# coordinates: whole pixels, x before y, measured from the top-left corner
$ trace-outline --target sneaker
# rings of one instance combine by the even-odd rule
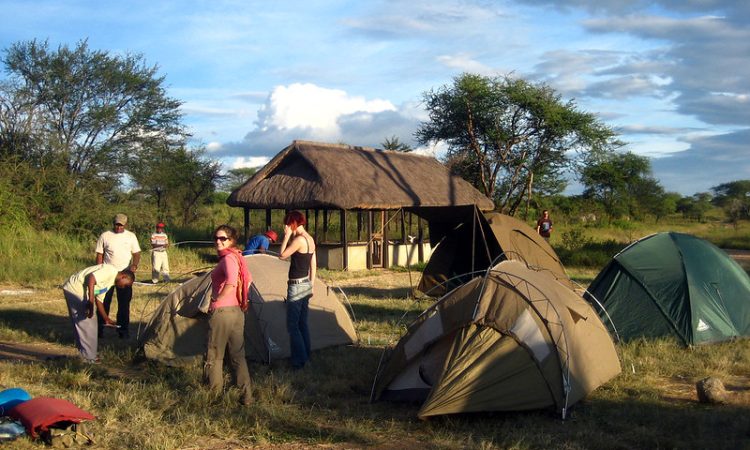
[[[96,365],[101,364],[101,361],[98,357],[94,359],[83,359],[83,362],[87,364],[92,364]]]
[[[152,280],[152,284],[158,284],[158,280]]]

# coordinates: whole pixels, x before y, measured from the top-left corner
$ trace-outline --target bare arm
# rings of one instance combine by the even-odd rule
[[[311,284],[314,283],[316,274],[317,262],[316,251],[313,251],[310,268],[310,278]]]
[[[93,317],[94,309],[96,308],[103,319],[106,325],[114,326],[115,322],[110,319],[107,314],[105,310],[104,306],[100,301],[96,299],[94,289],[96,282],[94,274],[90,274],[87,278],[87,288],[89,303],[87,306],[87,317],[89,318]]]
[[[286,260],[293,254],[299,250],[301,246],[301,240],[296,238],[292,239],[291,237],[293,233],[288,225],[284,228],[284,237],[281,245],[279,259]]]
[[[96,253],[96,264],[98,265],[103,264],[103,253]]]
[[[136,271],[139,264],[140,258],[140,252],[136,252],[138,253],[132,253],[132,259],[131,263],[130,270],[134,272]]]

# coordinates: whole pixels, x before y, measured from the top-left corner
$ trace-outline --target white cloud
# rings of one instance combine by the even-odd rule
[[[404,143],[414,146],[412,134],[424,116],[424,110],[411,102],[397,107],[389,101],[350,95],[343,90],[323,88],[309,83],[296,83],[286,86],[278,86],[274,88],[259,111],[254,129],[247,133],[242,141],[226,143],[213,154],[218,157],[229,158],[270,157],[295,140],[309,140],[334,143],[343,142],[353,145],[377,147],[387,138],[394,136]],[[242,164],[248,163],[243,159]]]
[[[460,54],[448,55],[442,55],[437,57],[438,62],[452,69],[457,69],[462,72],[478,73],[484,75],[497,75],[498,72],[475,59],[469,53],[458,53]]]
[[[264,106],[260,109],[257,126],[259,131],[264,132],[272,130],[284,131],[297,129],[302,130],[309,130],[325,138],[334,138],[341,133],[338,119],[343,115],[359,113],[376,113],[386,111],[396,111],[395,107],[390,101],[377,99],[370,100],[357,96],[350,96],[343,90],[322,88],[311,84],[304,84],[297,83],[287,86],[278,86],[273,90]]]
[[[230,166],[234,169],[243,168],[251,168],[262,167],[270,161],[270,157],[236,157]]]

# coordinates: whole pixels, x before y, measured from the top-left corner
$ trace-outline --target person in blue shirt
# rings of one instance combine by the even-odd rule
[[[274,243],[277,241],[278,237],[277,233],[272,230],[269,230],[264,233],[255,235],[250,238],[245,245],[245,249],[242,253],[242,255],[251,255],[257,253],[264,253],[268,250],[270,243]]]

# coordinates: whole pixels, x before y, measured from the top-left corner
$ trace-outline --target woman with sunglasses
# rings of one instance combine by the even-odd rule
[[[313,239],[305,229],[306,219],[300,211],[291,211],[284,219],[284,236],[280,250],[280,256],[282,260],[290,259],[289,275],[286,305],[287,309],[287,326],[290,337],[291,364],[294,369],[301,369],[309,359],[311,350],[308,323],[309,300],[313,294],[313,284],[316,273],[316,266],[315,243]]]
[[[244,329],[248,290],[252,277],[239,250],[235,247],[238,235],[236,229],[227,225],[221,225],[214,232],[214,245],[220,260],[211,273],[212,289],[208,323],[209,329],[204,374],[209,384],[210,390],[223,391],[223,361],[226,350],[228,354],[236,376],[236,383],[241,392],[240,402],[244,405],[252,404],[251,382],[245,355]]]

